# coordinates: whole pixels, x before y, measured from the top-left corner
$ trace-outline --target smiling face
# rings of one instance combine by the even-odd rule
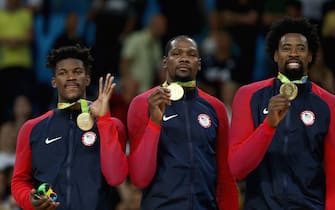
[[[58,89],[58,98],[59,102],[73,102],[86,97],[86,88],[90,83],[90,77],[86,73],[85,68],[82,61],[78,59],[71,58],[67,58],[59,61],[56,65],[54,70],[55,74],[52,80],[52,86]]]
[[[199,56],[199,52],[196,43],[191,39],[184,37],[175,39],[171,43],[171,48],[168,53],[167,57],[164,57],[163,62],[163,68],[167,69],[167,81],[172,82],[179,81],[184,82],[192,80],[195,80],[197,73],[200,69],[201,65],[201,60]]]
[[[301,34],[297,33],[288,33],[281,37],[278,48],[275,52],[274,59],[277,64],[279,72],[283,73],[287,77],[291,80],[296,80],[301,79],[302,76],[307,75],[308,66],[312,59],[312,55],[309,51],[308,47],[308,43],[306,37]]]

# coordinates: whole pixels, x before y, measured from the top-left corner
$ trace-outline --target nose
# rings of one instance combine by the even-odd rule
[[[68,72],[67,76],[67,80],[71,80],[75,79],[75,75],[74,77],[75,74],[74,73],[70,71],[71,72]]]
[[[181,55],[180,60],[180,62],[189,62],[189,57],[186,55]]]
[[[292,48],[289,53],[289,55],[294,56],[298,56],[298,49],[296,48]]]

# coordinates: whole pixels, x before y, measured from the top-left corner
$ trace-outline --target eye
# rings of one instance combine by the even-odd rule
[[[287,46],[283,46],[282,50],[285,51],[290,51],[291,49],[291,47]]]
[[[305,51],[305,47],[304,46],[300,46],[299,48],[298,46],[298,50],[301,52],[304,52]]]
[[[57,75],[62,76],[66,75],[66,72],[64,71],[59,71],[57,74]]]
[[[192,52],[191,51],[190,56],[195,57],[199,56],[198,55],[196,52]]]
[[[173,51],[172,50],[171,55],[175,56],[179,55],[179,52],[177,51]]]

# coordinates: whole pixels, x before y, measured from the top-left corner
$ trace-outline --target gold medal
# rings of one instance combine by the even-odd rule
[[[283,83],[280,87],[280,94],[282,94],[286,96],[289,100],[294,100],[296,97],[298,92],[298,88],[297,87],[294,83],[290,82],[288,83]]]
[[[175,83],[173,83],[166,87],[170,90],[171,95],[170,99],[173,101],[176,101],[182,98],[184,94],[184,89],[179,85]]]
[[[93,127],[94,123],[93,119],[89,113],[88,112],[84,112],[80,114],[79,114],[77,118],[77,124],[79,128],[85,131],[89,130]]]

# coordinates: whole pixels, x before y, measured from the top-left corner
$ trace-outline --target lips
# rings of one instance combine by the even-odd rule
[[[293,60],[289,60],[286,62],[286,66],[291,69],[295,69],[300,67],[302,64],[300,60],[295,60],[291,59]]]
[[[186,70],[184,69],[188,70],[191,70],[191,66],[187,65],[178,65],[177,68],[179,70]]]
[[[79,84],[75,83],[67,83],[66,85],[65,83],[65,88],[78,88],[79,86]]]

